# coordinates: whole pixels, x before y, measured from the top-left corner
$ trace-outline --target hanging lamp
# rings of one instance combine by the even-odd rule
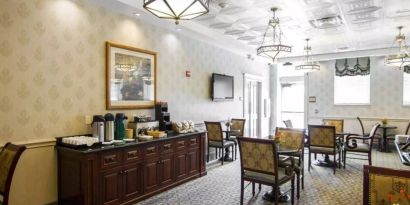
[[[312,54],[312,49],[309,45],[309,38],[308,38],[304,40],[306,40],[306,47],[305,45],[304,50],[306,57],[306,62],[303,64],[299,65],[295,67],[295,70],[300,70],[305,72],[309,72],[316,71],[320,70],[320,65],[319,65],[312,61],[310,61],[310,57]]]
[[[399,47],[399,52],[395,55],[390,55],[386,56],[385,61],[385,65],[402,69],[405,66],[410,65],[410,52],[409,48],[406,44],[406,38],[404,34],[402,34],[402,32],[403,26],[399,26],[398,29],[399,29],[399,33],[395,38],[395,43],[397,43]]]
[[[271,10],[273,14],[273,16],[269,21],[268,25],[264,34],[262,44],[257,49],[257,54],[258,56],[262,56],[270,58],[274,61],[278,56],[281,52],[291,52],[292,48],[291,46],[286,45],[282,44],[282,38],[283,34],[280,27],[280,23],[279,19],[276,15],[277,7],[272,7]],[[272,37],[270,37],[270,34],[272,34]]]
[[[144,0],[143,7],[150,12],[156,16],[160,18],[171,19],[175,20],[175,24],[179,24],[179,20],[190,20],[205,14],[209,12],[209,0]]]

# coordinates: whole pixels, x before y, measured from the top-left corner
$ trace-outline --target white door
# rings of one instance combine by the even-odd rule
[[[260,101],[261,96],[261,92],[262,84],[260,81],[247,78],[245,75],[244,86],[244,116],[246,120],[246,124],[245,129],[246,136],[253,137],[261,137],[261,99]]]

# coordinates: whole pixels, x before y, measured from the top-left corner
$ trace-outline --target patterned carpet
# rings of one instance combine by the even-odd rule
[[[239,204],[240,196],[240,164],[238,159],[235,162],[227,163],[222,166],[216,161],[209,163],[207,167],[208,175],[184,184],[141,202],[138,204],[145,205],[171,204],[174,205],[206,205],[211,204],[215,205],[230,204]],[[305,175],[305,189],[301,191],[301,195],[299,200],[295,199],[295,204],[304,205],[328,205],[342,204],[351,205],[362,204],[362,166],[368,162],[361,160],[347,159],[346,169],[337,169],[334,176],[332,169],[320,167],[313,165],[310,174],[306,168]],[[383,153],[373,150],[372,157],[374,161],[374,166],[381,166],[399,169],[409,169],[409,167],[401,164],[395,152],[391,153]],[[244,200],[244,204],[254,204],[258,205],[265,204],[275,204],[262,199],[262,195],[271,188],[263,185],[260,193],[256,187],[257,192],[253,198],[250,185],[245,189]],[[284,188],[290,187],[290,184],[286,184]]]

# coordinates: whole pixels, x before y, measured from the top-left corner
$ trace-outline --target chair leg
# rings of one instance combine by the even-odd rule
[[[222,148],[221,150],[222,156],[221,160],[222,158],[221,162],[221,165],[225,164],[224,163],[224,148]]]
[[[339,162],[338,160],[338,167],[340,170],[341,166],[341,162],[342,158],[341,156],[342,152],[340,150],[339,153],[339,157],[338,155],[339,160],[338,158]]]
[[[207,153],[207,162],[209,162],[209,155],[210,151],[209,153],[210,149],[209,145],[208,144]]]
[[[294,190],[295,186],[294,188],[295,184],[294,186],[295,181],[295,177],[294,175],[291,181],[291,204],[294,205]],[[299,200],[299,197],[298,198]]]
[[[215,147],[215,159],[218,159],[218,152],[219,148]]]
[[[237,144],[235,144],[235,161],[237,158]]]
[[[314,159],[317,160],[317,154],[315,152],[314,156]]]
[[[308,155],[308,170],[310,173],[311,163],[311,154],[309,150]]]
[[[371,154],[371,150],[368,154],[368,160],[369,166],[372,166]]]
[[[262,185],[263,184],[259,183],[259,192],[261,189]]]
[[[335,175],[335,173],[337,164],[336,159],[336,153],[334,153],[334,158],[333,156],[334,160],[333,160],[335,164],[334,165],[333,170]]]
[[[252,182],[252,196],[256,195],[255,194],[255,182]]]
[[[240,204],[242,205],[243,203],[244,188],[244,181],[245,180],[241,179],[241,194],[240,198],[241,196],[240,200]]]
[[[275,201],[275,205],[279,204],[278,203],[279,193],[279,186],[277,185],[274,186]]]
[[[300,171],[297,175],[297,184],[296,182],[297,190],[297,199],[299,199],[300,195]],[[293,195],[293,190],[292,193]],[[292,182],[293,184],[293,181]]]
[[[347,151],[344,150],[343,153],[344,153],[343,156],[344,160],[342,161],[344,161],[343,168],[345,168],[346,163],[346,159]]]
[[[302,189],[304,189],[304,166],[301,171],[302,171],[302,180],[301,178],[302,184]]]

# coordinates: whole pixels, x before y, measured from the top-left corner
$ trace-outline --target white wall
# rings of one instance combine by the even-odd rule
[[[408,121],[410,121],[410,107],[402,106],[402,86],[403,72],[384,66],[384,57],[371,57],[371,105],[349,106],[334,105],[334,83],[333,85],[335,60],[321,62],[321,70],[318,72],[309,73],[308,78],[308,96],[316,96],[316,103],[309,103],[308,108],[308,115],[309,123],[321,123],[321,118],[341,118],[345,119],[345,131],[360,133],[358,120],[354,119],[358,116],[364,119],[364,123],[368,133],[371,125],[377,122],[384,118],[390,119],[390,123],[400,127],[395,131],[398,133],[403,133]],[[318,109],[318,113],[314,112]]]

